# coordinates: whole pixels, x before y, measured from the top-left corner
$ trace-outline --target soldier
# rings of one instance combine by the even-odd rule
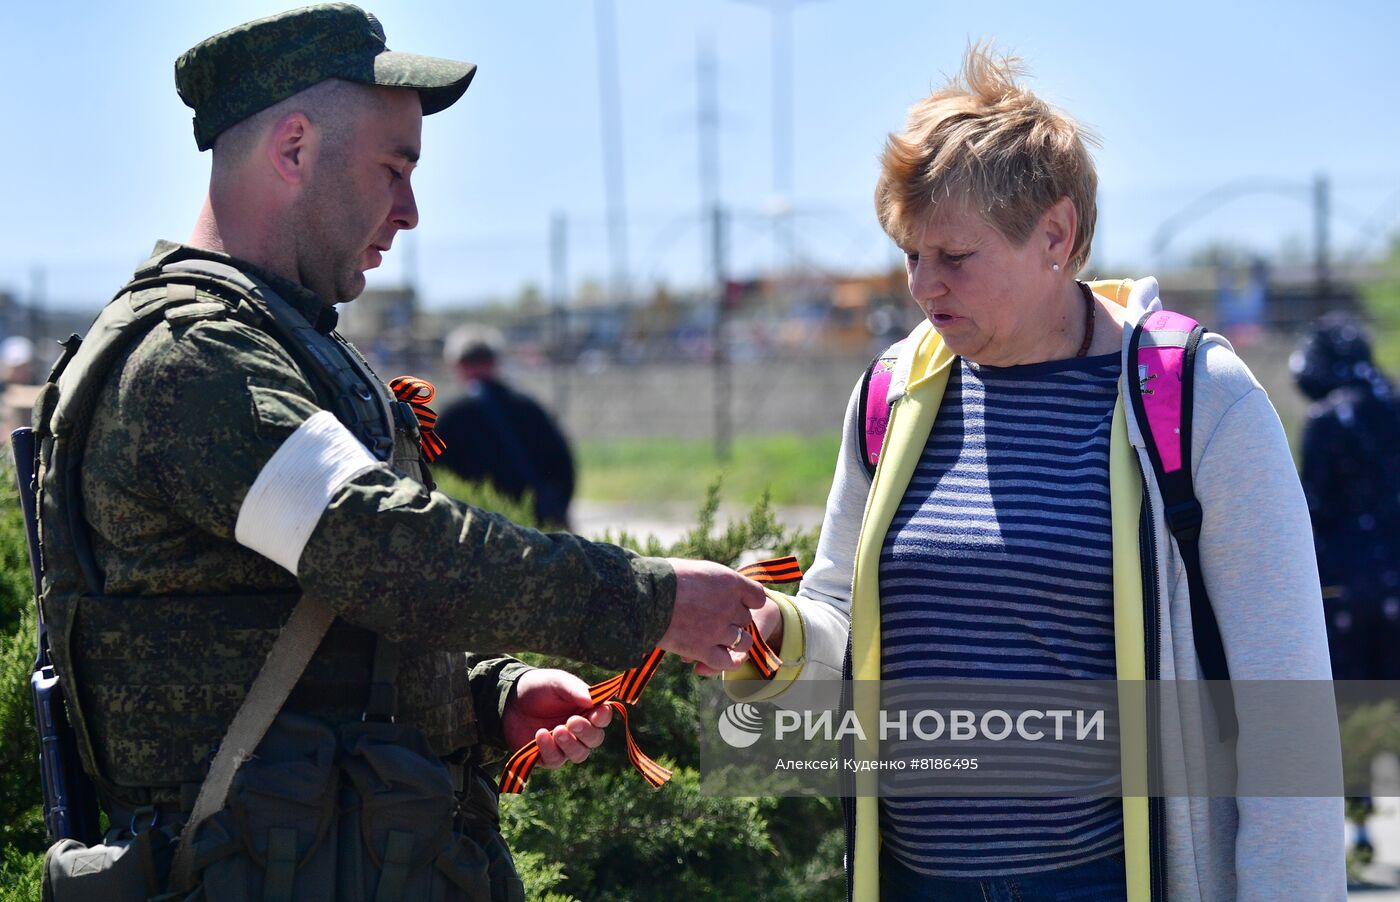
[[[421,118],[451,106],[469,86],[474,65],[389,51],[378,20],[353,5],[327,3],[250,22],[207,39],[177,59],[176,81],[201,150],[214,150],[209,190],[188,245],[161,241],[78,346],[71,342],[36,410],[45,565],[43,603],[84,762],[116,831],[108,843],[155,835],[143,892],[152,892],[177,843],[177,891],[202,890],[206,898],[521,898],[520,884],[495,824],[495,789],[479,765],[536,738],[544,767],[584,761],[609,717],[572,673],[528,667],[500,652],[523,648],[613,668],[633,667],[656,644],[716,670],[736,668],[750,648],[742,630],[765,599],[759,586],[716,564],[648,558],[566,534],[541,534],[433,492],[412,415],[335,332],[335,304],[355,298],[398,234],[419,221],[410,180],[420,154]],[[217,747],[240,745],[229,726],[284,623],[312,603],[335,616],[309,663],[264,740],[236,772],[226,806],[180,840],[180,825],[211,796],[205,777]]]

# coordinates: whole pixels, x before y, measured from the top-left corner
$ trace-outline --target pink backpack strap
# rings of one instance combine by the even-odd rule
[[[893,370],[904,341],[892,345],[872,361],[864,376],[859,402],[857,424],[863,463],[867,472],[872,478],[878,463],[888,422],[890,406],[888,400],[888,393],[893,374]]]
[[[1191,469],[1193,387],[1196,354],[1205,329],[1193,318],[1167,310],[1150,313],[1131,333],[1128,355],[1129,396],[1161,494],[1166,520],[1186,570],[1195,650],[1217,715],[1222,741],[1238,734],[1238,724],[1229,684],[1230,672],[1218,623],[1204,580],[1198,545],[1204,510],[1195,494]]]
[[[1184,459],[1189,459],[1190,428],[1189,417],[1189,376],[1184,372],[1189,348],[1193,359],[1195,347],[1199,342],[1199,323],[1190,317],[1170,311],[1158,311],[1149,315],[1141,325],[1136,346],[1137,388],[1150,436],[1149,449],[1160,458],[1162,473],[1174,473],[1182,467]]]

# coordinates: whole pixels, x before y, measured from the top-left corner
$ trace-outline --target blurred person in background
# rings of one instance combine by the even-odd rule
[[[1387,379],[1373,364],[1370,342],[1362,324],[1349,314],[1333,313],[1322,317],[1302,339],[1289,364],[1299,389],[1311,402],[1302,437],[1301,478],[1312,519],[1334,679],[1400,680],[1400,501],[1400,406]]]
[[[35,346],[31,340],[22,336],[12,336],[0,341],[0,378],[4,384],[31,385],[36,382]]]
[[[33,405],[39,388],[34,384],[37,380],[37,365],[34,344],[28,337],[15,335],[0,341],[0,397],[0,441],[8,441],[11,432],[15,429],[29,424]]]
[[[757,620],[788,666],[771,683],[748,682],[745,668],[724,675],[732,696],[777,699],[802,680],[880,680],[887,697],[901,679],[1198,680],[1203,673],[1192,627],[1184,563],[1167,529],[1162,494],[1135,417],[1125,415],[1128,340],[1135,325],[1162,306],[1154,278],[1087,284],[1076,279],[1091,254],[1098,180],[1082,126],[1018,84],[1019,61],[971,47],[959,76],[912,107],[906,129],[889,137],[874,201],[881,224],[906,255],[909,289],[925,320],[892,352],[887,428],[873,477],[865,465],[866,407],[860,383],[851,397],[816,558],[794,600],[771,593]],[[1178,900],[1342,899],[1345,891],[1340,798],[1155,798],[1142,806],[1120,798],[914,798],[899,794],[899,771],[877,790],[848,799],[847,883],[855,900],[1114,899],[1167,897]],[[1208,332],[1195,356],[1192,467],[1203,516],[1198,547],[1233,680],[1326,680],[1330,670],[1306,506],[1283,429],[1264,391],[1224,339]],[[1181,745],[1193,768],[1217,735],[1210,712],[1183,705],[1167,714],[1192,741]],[[1241,717],[1239,755],[1259,754],[1259,727]]]
[[[1400,407],[1390,383],[1373,363],[1370,341],[1361,322],[1347,313],[1329,313],[1312,325],[1289,361],[1298,388],[1311,402],[1302,438],[1301,476],[1312,519],[1334,679],[1351,680],[1392,680],[1400,678]],[[1348,798],[1347,813],[1356,825],[1355,848],[1358,859],[1365,863],[1375,854],[1365,822],[1374,809],[1370,797]]]
[[[445,341],[444,358],[464,383],[464,394],[444,409],[435,428],[447,445],[438,462],[465,480],[490,483],[498,492],[517,500],[530,493],[536,517],[541,526],[568,529],[568,509],[575,488],[575,468],[568,441],[549,414],[536,401],[504,384],[498,372],[505,343],[502,334],[488,327],[463,326],[451,333]]]

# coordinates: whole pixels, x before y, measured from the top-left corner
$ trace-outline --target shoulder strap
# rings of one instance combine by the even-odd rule
[[[191,890],[194,880],[194,838],[203,821],[224,807],[234,777],[243,762],[251,757],[303,673],[335,617],[334,612],[326,605],[303,596],[275,641],[219,747],[184,827],[172,861],[170,891],[182,894]]]
[[[1227,681],[1230,675],[1217,620],[1204,582],[1198,546],[1203,511],[1194,489],[1191,471],[1193,387],[1196,354],[1205,329],[1195,319],[1175,312],[1159,311],[1149,314],[1134,330],[1129,344],[1130,399],[1163,498],[1165,518],[1186,568],[1194,643],[1206,680]],[[1236,735],[1237,725],[1232,700],[1216,698],[1222,738]]]
[[[100,312],[85,340],[72,335],[64,344],[64,351],[35,403],[35,438],[42,443],[59,436],[64,440],[65,449],[60,459],[50,459],[59,471],[44,477],[61,479],[65,489],[67,526],[88,592],[102,594],[102,582],[83,517],[80,468],[90,420],[99,395],[118,359],[175,310],[198,303],[194,286],[173,284],[166,292],[143,291],[151,285],[134,282],[123,288]],[[52,455],[52,447],[41,443],[42,454]],[[76,371],[83,376],[75,381],[70,372]]]
[[[902,340],[892,345],[873,360],[863,376],[859,397],[856,424],[858,432],[856,437],[862,452],[861,461],[869,477],[873,479],[878,463],[888,422],[890,406],[888,399],[888,393],[895,365],[904,342]]]

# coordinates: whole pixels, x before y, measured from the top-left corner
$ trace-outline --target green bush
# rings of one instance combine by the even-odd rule
[[[26,851],[42,851],[44,844],[33,708],[28,685],[36,653],[35,624],[36,618],[23,517],[18,502],[11,466],[0,467],[0,775],[0,845]]]
[[[41,853],[35,852],[25,853],[6,847],[0,861],[0,902],[38,902],[41,894],[41,866],[43,857]]]
[[[503,827],[512,847],[532,862],[551,861],[562,865],[562,878],[549,889],[586,902],[648,898],[722,898],[740,896],[778,900],[840,899],[844,892],[839,804],[826,799],[753,799],[704,796],[700,793],[697,680],[691,669],[672,657],[665,660],[631,714],[637,744],[674,772],[670,783],[655,791],[630,767],[622,736],[611,736],[584,766],[536,772],[524,794],[502,798]],[[710,486],[693,529],[673,545],[624,533],[603,538],[650,555],[706,559],[735,567],[754,554],[795,554],[805,567],[815,552],[816,533],[788,530],[775,520],[766,497],[755,504],[746,519],[718,528],[719,485]],[[532,664],[566,668],[593,682],[612,674],[558,659],[522,653]]]
[[[46,843],[42,820],[37,745],[29,681],[35,654],[35,613],[24,523],[15,488],[12,466],[0,464],[0,902],[18,902],[39,898],[39,866]],[[7,462],[9,450],[0,448]]]
[[[537,525],[534,519],[532,497],[528,495],[518,500],[502,494],[486,483],[469,483],[444,468],[438,468],[433,470],[433,478],[438,483],[437,489],[443,493],[488,511],[499,513],[520,524],[533,527]]]
[[[35,726],[29,687],[29,678],[34,658],[34,613],[26,612],[20,619],[14,632],[0,636],[0,774],[5,775],[0,781],[0,846],[29,852],[42,850],[46,843],[40,803],[41,797]]]

